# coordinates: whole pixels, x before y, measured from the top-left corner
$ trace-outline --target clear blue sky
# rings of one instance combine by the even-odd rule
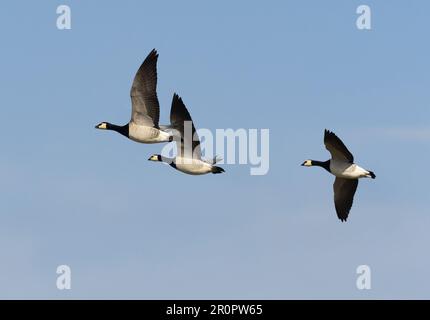
[[[430,84],[429,3],[422,1],[217,1],[210,4],[199,1],[123,1],[119,6],[107,1],[1,1],[0,6],[1,65],[0,128],[0,298],[430,298],[429,216],[428,160],[430,156]],[[130,114],[129,88],[136,69],[153,47],[159,51],[159,95],[162,123],[167,122],[172,92],[178,92],[184,99],[198,128],[270,128],[270,170],[267,176],[250,176],[248,165],[225,165],[226,174],[194,177],[146,160],[153,153],[158,153],[162,145],[139,145],[117,134],[95,130],[94,125],[105,120],[119,124],[128,122]],[[299,167],[304,158],[325,160],[329,157],[322,140],[325,127],[341,136],[361,165],[376,172],[377,180],[361,180],[348,223],[342,223],[336,218],[332,198],[333,177],[320,169]],[[356,7],[364,3],[372,8],[372,31],[360,31],[355,27]],[[72,30],[62,31],[56,29],[56,7],[62,3],[72,6]],[[64,263],[72,267],[72,291],[56,290],[56,267]],[[372,271],[372,290],[360,291],[355,287],[357,265],[368,264]]]

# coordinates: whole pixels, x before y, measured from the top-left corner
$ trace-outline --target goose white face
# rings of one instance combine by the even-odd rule
[[[96,126],[97,130],[98,129],[106,130],[107,128],[107,123],[105,122],[103,122]]]
[[[310,160],[305,160],[303,164],[301,165],[304,166],[309,166],[307,167],[312,166],[312,161]]]
[[[147,160],[152,161],[159,161],[158,155],[153,155]]]

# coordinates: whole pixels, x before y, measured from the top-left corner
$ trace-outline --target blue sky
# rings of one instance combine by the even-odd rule
[[[123,1],[120,5],[101,1],[3,1],[0,5],[1,62],[0,129],[0,298],[129,298],[159,299],[254,298],[258,299],[315,298],[429,298],[430,282],[428,184],[427,160],[430,156],[429,66],[430,47],[428,40],[430,3],[422,1],[334,1],[219,1],[209,4],[198,1]],[[227,174],[194,177],[148,161],[148,156],[161,150],[162,145],[139,145],[117,134],[93,129],[101,121],[125,124],[130,116],[129,88],[137,68],[153,47],[159,51],[158,86],[162,123],[167,122],[173,91],[181,94],[198,128],[270,128],[270,172],[264,176],[250,176],[248,165],[224,165]],[[306,158],[325,160],[329,157],[322,140],[325,127],[334,131],[344,140],[359,164],[374,171],[378,179],[361,181],[348,222],[343,224],[336,218],[332,198],[333,177],[318,168],[299,167]],[[372,31],[357,31],[355,9],[362,3],[372,8]],[[56,268],[63,263],[72,268],[72,290],[62,292],[56,288]],[[73,29],[60,31],[56,27],[56,7],[61,4],[71,5]],[[356,268],[363,263],[372,269],[372,289],[361,291],[356,288]]]

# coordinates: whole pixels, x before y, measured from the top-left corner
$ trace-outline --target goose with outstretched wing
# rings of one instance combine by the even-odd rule
[[[163,129],[167,126],[159,126],[159,119],[160,109],[156,91],[157,81],[157,68],[158,52],[154,49],[149,54],[141,65],[136,74],[133,81],[130,93],[132,106],[131,120],[125,125],[121,126],[112,124],[108,122],[102,122],[96,126],[97,129],[106,130],[112,130],[121,134],[134,141],[149,144],[173,141],[173,136],[166,130]]]
[[[335,176],[335,181],[333,186],[334,194],[334,202],[338,218],[342,221],[346,221],[352,206],[354,197],[358,184],[358,179],[363,178],[370,178],[375,179],[375,174],[371,171],[362,168],[354,163],[354,157],[341,140],[332,132],[328,130],[325,130],[324,135],[324,142],[326,149],[331,153],[331,159],[324,162],[315,160],[305,160],[302,164],[302,166],[320,166]]]
[[[170,116],[170,121],[171,123],[169,127],[175,139],[177,148],[177,153],[176,157],[172,158],[165,157],[159,154],[152,155],[148,160],[153,161],[163,162],[168,164],[175,169],[187,174],[194,175],[200,175],[210,173],[216,174],[224,172],[224,169],[215,165],[220,159],[216,157],[212,160],[206,160],[202,159],[200,141],[191,117],[181,97],[180,97],[175,93],[173,97]]]

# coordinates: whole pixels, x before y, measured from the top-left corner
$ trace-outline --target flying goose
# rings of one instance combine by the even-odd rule
[[[170,128],[177,131],[180,136],[175,138],[178,153],[175,158],[170,158],[155,154],[151,156],[148,160],[153,161],[163,162],[168,164],[175,169],[190,175],[200,175],[210,173],[216,174],[224,172],[224,169],[215,165],[220,159],[216,157],[212,160],[204,160],[201,156],[201,152],[200,141],[196,132],[192,119],[181,98],[175,93],[173,97],[170,116]]]
[[[99,124],[94,128],[105,130],[112,130],[121,134],[134,141],[147,144],[154,143],[168,142],[173,140],[173,136],[159,127],[159,103],[156,92],[157,78],[157,65],[158,53],[154,48],[146,58],[138,70],[135,76],[130,93],[132,104],[132,113],[130,122],[125,125],[120,126],[105,122]],[[160,127],[165,129],[165,126]]]
[[[324,162],[313,160],[307,160],[302,163],[302,166],[320,166],[332,174],[336,177],[333,187],[334,191],[334,199],[337,216],[342,222],[347,220],[351,208],[353,203],[353,198],[357,188],[359,178],[370,178],[375,179],[375,174],[371,171],[363,169],[354,163],[354,157],[341,140],[332,132],[325,130],[324,137],[324,142],[326,149],[331,153],[331,159]]]

